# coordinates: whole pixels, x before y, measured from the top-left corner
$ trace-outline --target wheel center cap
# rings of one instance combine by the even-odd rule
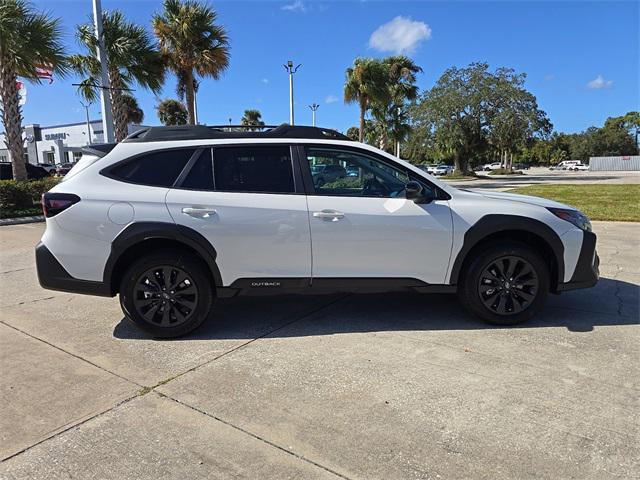
[[[164,292],[162,294],[163,298],[167,299],[167,300],[171,298],[171,297],[168,293]]]

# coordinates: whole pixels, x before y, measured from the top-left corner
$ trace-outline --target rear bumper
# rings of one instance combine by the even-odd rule
[[[599,258],[596,251],[596,236],[594,233],[585,231],[583,234],[583,240],[578,260],[572,277],[569,282],[559,284],[557,288],[558,292],[591,287],[595,285],[599,278]]]
[[[102,282],[83,280],[72,277],[64,268],[44,244],[40,242],[35,249],[37,273],[40,285],[46,289],[91,295],[112,297],[113,296],[108,285]]]

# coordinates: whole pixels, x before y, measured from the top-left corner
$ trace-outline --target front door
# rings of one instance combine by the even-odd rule
[[[389,277],[417,279],[430,284],[444,284],[452,245],[452,218],[447,200],[436,200],[428,204],[418,204],[404,198],[404,187],[409,179],[407,172],[387,161],[365,151],[350,148],[307,146],[306,157],[315,192],[308,196],[309,215],[312,243],[312,275],[314,280],[320,278],[385,278]],[[320,165],[341,165],[347,176],[329,181],[316,181],[317,173],[328,169]]]
[[[237,280],[257,279],[247,284],[253,286],[277,286],[273,282],[257,281],[279,277],[290,277],[294,279],[308,279],[311,274],[310,238],[306,197],[294,179],[290,147],[286,145],[237,145],[237,146],[206,148],[193,164],[185,177],[178,180],[178,185],[170,190],[166,198],[167,206],[175,222],[189,227],[206,237],[217,252],[217,263],[225,287]]]

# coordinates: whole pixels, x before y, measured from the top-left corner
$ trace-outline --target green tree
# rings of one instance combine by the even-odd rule
[[[22,113],[18,98],[17,80],[19,76],[36,83],[40,82],[37,71],[37,66],[47,66],[53,69],[54,74],[63,76],[67,71],[67,63],[62,38],[61,21],[44,13],[37,12],[24,0],[1,0],[0,5],[0,109],[5,130],[5,141],[11,157],[14,180],[26,180],[27,176],[22,135]]]
[[[137,124],[141,124],[144,119],[144,111],[140,108],[136,98],[131,95],[125,94],[122,97],[123,104],[125,105],[126,117],[127,124],[132,123]]]
[[[153,19],[153,29],[159,41],[166,64],[184,82],[187,108],[189,115],[188,124],[195,124],[194,88],[194,79],[196,75],[218,79],[229,66],[229,40],[225,29],[221,26],[216,24],[217,14],[211,7],[193,0],[165,0],[162,13],[155,15]]]
[[[182,125],[186,125],[188,120],[188,112],[185,106],[179,101],[172,99],[166,99],[159,103],[156,108],[158,117],[163,125],[167,126]]]
[[[366,114],[372,103],[387,103],[389,95],[386,66],[380,61],[372,58],[356,58],[352,67],[347,68],[346,73],[346,81],[344,87],[344,100],[346,104],[354,103],[358,103],[360,111],[359,120],[359,142],[364,141],[365,131],[365,120]]]
[[[389,91],[388,103],[379,105],[372,110],[373,115],[378,114],[387,124],[388,136],[393,143],[393,151],[397,151],[398,144],[404,140],[410,132],[411,128],[409,123],[407,103],[416,99],[418,94],[418,88],[416,84],[417,74],[423,72],[422,68],[418,66],[408,57],[400,55],[385,58],[382,62],[387,69],[387,87]]]
[[[533,135],[546,135],[552,127],[545,113],[539,110],[534,96],[524,89],[524,76],[506,68],[500,68],[491,73],[486,63],[474,63],[464,68],[453,67],[446,70],[431,90],[425,92],[412,110],[413,125],[431,133],[435,149],[441,159],[453,159],[456,169],[462,172],[468,171],[470,165],[486,159],[491,148],[503,152],[503,158],[517,148],[523,148]]]
[[[249,109],[244,111],[243,117],[241,119],[241,125],[246,126],[257,126],[257,127],[266,125],[264,121],[262,121],[262,117],[260,111],[255,109]],[[250,130],[255,130],[251,128]]]
[[[127,134],[127,107],[124,93],[136,84],[155,93],[160,92],[164,79],[164,67],[161,56],[150,36],[144,28],[126,20],[122,13],[117,11],[103,12],[103,35],[108,62],[107,68],[116,142],[123,140]],[[96,58],[97,44],[94,24],[91,22],[77,26],[77,38],[88,53],[70,56],[72,68],[80,75],[84,77],[78,88],[81,95],[88,101],[97,101],[100,89],[100,64]]]
[[[359,128],[355,126],[353,126],[348,128],[346,132],[346,136],[355,141],[358,141],[359,137]]]

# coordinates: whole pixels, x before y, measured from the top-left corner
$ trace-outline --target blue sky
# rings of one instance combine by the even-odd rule
[[[357,55],[380,57],[399,52],[410,55],[424,70],[418,81],[421,89],[429,89],[448,66],[463,66],[476,61],[487,61],[492,67],[507,66],[528,74],[526,87],[537,96],[540,107],[546,111],[557,130],[571,132],[602,124],[606,118],[639,109],[640,3],[633,1],[620,2],[484,1],[463,2],[427,1],[254,1],[210,1],[219,14],[219,22],[227,28],[231,41],[231,64],[221,81],[204,80],[198,98],[200,121],[209,124],[238,123],[245,109],[258,108],[268,124],[277,124],[288,121],[288,79],[282,64],[289,58],[302,65],[295,77],[296,124],[311,124],[310,103],[319,102],[318,125],[344,130],[357,123],[357,106],[342,103],[342,89],[345,69]],[[25,122],[47,125],[85,120],[73,83],[77,78],[56,79],[52,85],[28,85],[28,100],[23,111]],[[79,51],[74,35],[76,25],[87,20],[91,12],[91,0],[41,1],[34,1],[35,6],[62,18],[70,51]],[[131,20],[149,26],[152,14],[161,9],[161,2],[148,0],[102,0],[103,10],[119,9]],[[154,107],[157,101],[153,94],[138,88],[135,93],[145,113],[145,124],[159,124]],[[169,77],[160,98],[175,97],[175,78]],[[99,106],[92,105],[91,118],[98,118]]]

